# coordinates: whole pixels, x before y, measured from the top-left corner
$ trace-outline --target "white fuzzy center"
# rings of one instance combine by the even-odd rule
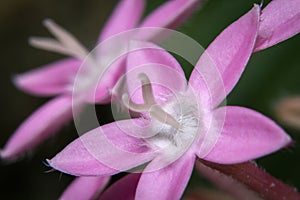
[[[131,101],[127,95],[123,95],[123,102],[128,108],[134,111],[148,114],[151,121],[150,125],[152,130],[151,136],[145,139],[149,145],[154,148],[158,148],[164,152],[171,154],[175,152],[180,154],[189,149],[189,148],[198,137],[199,129],[201,120],[199,118],[200,115],[196,99],[189,90],[184,92],[175,94],[166,101],[164,105],[159,105],[155,100],[152,89],[151,82],[145,74],[140,74],[139,78],[142,80],[142,93],[144,101],[144,104],[136,104]]]

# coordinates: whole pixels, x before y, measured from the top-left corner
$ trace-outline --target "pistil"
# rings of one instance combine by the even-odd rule
[[[142,94],[144,102],[144,104],[137,104],[133,102],[132,101],[127,94],[123,94],[122,98],[123,102],[127,108],[133,111],[138,112],[149,112],[151,116],[152,117],[165,124],[167,124],[177,129],[180,129],[181,127],[180,123],[173,117],[168,113],[163,110],[162,108],[155,100],[153,93],[152,85],[147,75],[143,73],[142,73],[137,77],[141,80],[142,86]]]

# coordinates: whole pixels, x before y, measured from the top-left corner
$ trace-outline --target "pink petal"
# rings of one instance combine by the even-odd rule
[[[87,177],[82,176],[75,179],[67,188],[59,199],[62,200],[77,200],[75,199],[82,200],[88,200],[93,199],[98,196],[101,191],[102,191],[109,181],[110,177],[109,176],[105,176]]]
[[[134,199],[135,194],[137,185],[140,178],[141,174],[137,173],[133,173],[127,175],[116,182],[105,191],[104,192],[100,197],[101,200],[121,199],[124,200],[130,200]]]
[[[195,155],[185,155],[181,157],[181,158],[170,165],[162,169],[156,171],[143,173],[138,184],[136,194],[136,199],[143,199],[147,200],[158,199],[164,200],[175,199],[180,199],[186,187],[191,175],[193,168],[195,160]],[[146,167],[145,171],[146,171],[149,166],[151,169],[151,163]]]
[[[211,102],[213,107],[217,106],[233,88],[239,79],[252,53],[258,29],[259,17],[259,6],[255,5],[253,9],[232,24],[221,33],[210,45],[205,52],[200,58],[190,77],[190,84],[198,94],[204,98],[206,102]]]
[[[135,28],[137,23],[138,23],[143,13],[145,2],[144,0],[122,0],[117,6],[103,29],[99,37],[98,43],[99,43],[112,36],[121,32]]]
[[[1,149],[1,157],[5,159],[12,159],[20,155],[25,153],[29,150],[33,148],[47,138],[54,134],[60,128],[72,118],[72,101],[70,96],[62,96],[56,98],[44,105],[36,111],[28,118],[22,123],[16,131],[10,138],[2,151]]]
[[[152,85],[154,96],[158,98],[160,97],[163,98],[171,93],[185,90],[187,85],[185,76],[183,71],[181,67],[177,61],[165,50],[151,43],[136,41],[132,41],[130,44],[130,52],[127,58],[127,70],[126,77],[128,89],[131,99],[136,103],[144,103],[142,96],[142,92],[141,88],[142,84],[140,79],[138,78],[140,74],[146,74],[150,80]]]
[[[258,37],[255,47],[255,51],[263,50],[278,43],[288,39],[293,36],[300,32],[300,0],[291,0],[287,1],[283,0],[273,0],[262,10],[261,19],[259,30]]]
[[[139,27],[143,28],[144,27],[158,27],[174,29],[177,27],[187,19],[193,12],[197,7],[199,3],[200,5],[201,0],[172,0],[174,1],[169,1],[165,3],[157,9],[150,14],[141,24]]]
[[[100,77],[95,89],[94,90],[90,98],[91,100],[89,101],[103,104],[106,103],[110,103],[111,99],[111,91],[114,87],[122,75],[125,74],[126,66],[126,60],[124,56],[122,56],[122,57],[118,59],[111,65],[109,67],[105,73]]]
[[[133,124],[136,120],[125,120],[116,122],[110,123],[90,131],[75,140],[48,162],[51,167],[60,171],[70,174],[80,176],[91,176],[110,175],[115,174],[121,171],[129,170],[152,159],[154,155],[152,151],[147,147],[142,139],[136,138],[127,134],[131,131],[136,132],[140,131],[138,126]]]
[[[66,92],[69,88],[81,64],[81,61],[74,59],[66,59],[56,62],[52,63],[37,69],[18,75],[14,77],[14,82],[16,86],[22,90],[35,95],[44,96],[48,96],[60,94]]]
[[[253,110],[241,107],[227,106],[218,109],[214,111],[216,116],[220,113],[226,112],[226,116],[222,132],[218,141],[210,153],[202,159],[223,164],[231,164],[238,163],[258,158],[276,151],[286,146],[291,142],[291,138],[277,125],[272,120]]]

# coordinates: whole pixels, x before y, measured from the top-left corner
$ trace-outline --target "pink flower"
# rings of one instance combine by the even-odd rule
[[[184,191],[192,172],[196,157],[212,162],[223,164],[232,164],[248,161],[269,154],[286,146],[291,142],[291,138],[277,125],[270,119],[255,111],[247,108],[236,106],[218,106],[232,90],[238,81],[254,49],[263,49],[261,41],[255,39],[263,37],[259,33],[272,16],[271,9],[285,11],[290,7],[285,4],[281,6],[280,1],[274,1],[262,12],[265,19],[260,23],[260,8],[256,5],[250,11],[228,27],[213,41],[198,61],[187,84],[181,67],[174,58],[165,51],[150,44],[145,44],[146,49],[138,50],[128,56],[126,80],[128,81],[128,94],[122,94],[122,100],[126,107],[135,112],[140,113],[141,117],[128,120],[117,121],[100,127],[88,132],[75,140],[48,162],[53,168],[66,173],[78,176],[94,176],[111,175],[148,163],[138,181],[133,179],[135,187],[128,191],[135,193],[135,199],[179,199]],[[281,27],[285,27],[284,31],[289,32],[284,40],[300,31],[294,27],[286,26],[287,21],[280,23],[270,20],[273,24],[272,34],[276,33]],[[287,20],[292,16],[299,21],[299,9],[295,8],[295,12],[287,16],[283,12],[282,16]],[[267,38],[268,44],[272,45],[284,39],[278,39],[283,35]],[[127,190],[121,190],[122,194],[126,196]],[[119,183],[124,186],[128,185],[130,181],[125,184]],[[132,45],[142,45],[138,42]],[[152,66],[144,66],[148,63]],[[300,7],[299,3],[294,5]]]
[[[77,39],[61,27],[50,20],[45,20],[44,24],[55,37],[55,39],[33,37],[30,41],[31,45],[39,48],[64,54],[72,57],[55,62],[23,74],[17,75],[14,79],[14,83],[22,90],[38,96],[57,96],[37,110],[21,124],[14,134],[10,138],[1,153],[1,158],[8,159],[12,159],[23,154],[49,137],[59,130],[61,127],[72,119],[72,90],[74,83],[74,79],[81,65],[83,60],[89,52]],[[115,10],[100,34],[98,43],[118,33],[138,27],[159,27],[174,28],[181,24],[195,9],[197,4],[199,4],[200,0],[178,0],[168,2],[161,6],[141,22],[139,22],[144,9],[145,0],[122,0]],[[97,93],[98,103],[107,103],[110,99],[109,89],[113,87],[115,83],[121,75],[124,67],[124,63],[119,63],[113,75],[107,74],[105,78],[105,82],[101,83]],[[79,108],[82,103],[80,102],[74,106]],[[89,77],[85,76],[83,82],[89,80]]]

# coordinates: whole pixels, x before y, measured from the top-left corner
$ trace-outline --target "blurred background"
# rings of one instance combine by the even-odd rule
[[[97,39],[99,32],[105,21],[118,1],[92,0],[86,1],[78,0],[2,0],[0,3],[0,25],[1,85],[1,124],[0,147],[4,146],[5,142],[23,120],[37,108],[49,99],[31,96],[16,89],[12,83],[11,78],[16,74],[21,73],[64,57],[57,54],[35,49],[29,46],[27,41],[30,36],[50,36],[41,23],[44,18],[51,18],[75,35],[83,44],[92,49]],[[287,126],[278,120],[274,111],[276,104],[280,99],[293,95],[300,95],[300,34],[278,45],[253,55],[244,74],[236,87],[226,100],[229,105],[238,105],[252,108],[270,117],[279,123],[292,137],[296,141],[296,145],[260,159],[256,161],[271,174],[286,183],[300,188],[300,158],[300,130]],[[56,172],[46,172],[50,169],[43,163],[46,158],[51,158],[67,144],[77,137],[75,126],[71,123],[66,126],[56,135],[42,144],[30,154],[13,163],[0,163],[0,199],[57,199],[61,193],[73,178],[73,177]],[[250,0],[246,1],[234,0],[208,0],[179,30],[199,42],[205,48],[222,30],[239,17],[252,8],[253,4],[261,1]],[[145,16],[164,1],[160,0],[152,1],[148,0]],[[190,184],[191,189],[205,184],[201,176],[193,178]],[[107,116],[107,121],[111,120],[107,110],[110,106],[98,108],[103,110],[102,116]],[[270,1],[265,1],[265,5]]]

